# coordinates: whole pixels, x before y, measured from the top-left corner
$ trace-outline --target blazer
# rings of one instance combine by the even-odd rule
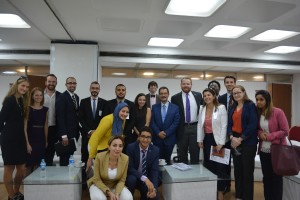
[[[134,127],[136,117],[136,113],[134,103],[126,99],[123,101],[128,104],[129,110],[129,114],[128,119],[126,119],[124,130],[123,132],[125,136],[132,134],[132,131]],[[116,98],[111,100],[107,101],[106,105],[104,109],[104,116],[108,115],[114,112],[114,110],[118,103]]]
[[[150,97],[150,93],[149,93],[147,94],[146,95],[146,104],[148,108],[151,108]],[[156,104],[159,103],[161,103],[160,99],[158,94],[156,94]]]
[[[152,182],[155,188],[159,187],[158,186],[159,166],[159,151],[158,147],[157,147],[152,144],[150,144],[148,148],[146,160],[146,162],[147,178]],[[128,155],[129,159],[128,171],[128,175],[134,175],[140,181],[143,174],[141,174],[143,173],[138,171],[140,163],[140,149],[139,142],[136,141],[136,142],[129,144],[126,149],[126,154]]]
[[[77,94],[74,94],[76,99],[77,106],[77,110],[75,107],[72,99],[68,91],[66,90],[65,92],[59,95],[57,101],[55,105],[55,109],[57,122],[57,130],[58,136],[61,141],[61,135],[67,135],[68,139],[73,138],[79,139],[79,110],[78,112],[79,104],[79,98]]]
[[[271,114],[270,119],[268,119],[268,123],[269,133],[267,137],[267,141],[269,141],[273,144],[283,144],[283,145],[287,144],[285,138],[287,135],[288,137],[289,129],[289,125],[286,117],[284,113],[281,109],[274,107],[273,108]],[[263,131],[261,127],[260,128],[260,123],[259,121],[259,125],[258,134],[259,134]],[[260,139],[259,144],[259,152],[261,148],[262,141]]]
[[[224,105],[219,105],[218,107],[214,107],[213,109],[212,120],[212,126],[213,134],[215,141],[217,145],[225,145],[225,142],[227,134],[227,125],[228,117],[226,109]],[[206,107],[201,106],[200,108],[198,121],[197,130],[197,142],[203,142],[204,136],[205,135],[204,130],[204,126],[206,111]]]
[[[115,189],[116,191],[115,193],[119,195],[123,189],[124,188],[127,175],[128,163],[128,156],[122,153],[121,154],[118,160],[117,169],[117,175],[115,179],[109,179],[108,175],[109,153],[110,152],[106,151],[98,154],[94,162],[94,175],[93,177],[89,179],[87,183],[89,188],[92,184],[93,184],[105,193],[107,189],[108,190]]]
[[[162,141],[161,140],[158,136],[159,132],[163,131],[166,133],[166,137],[163,141],[166,145],[171,145],[176,143],[176,130],[179,124],[180,120],[180,118],[179,109],[177,105],[170,103],[169,104],[166,116],[164,123],[162,122],[161,107],[161,102],[160,104],[156,104],[152,106],[151,127],[153,134],[153,143],[159,143]]]
[[[224,94],[218,97],[218,99],[219,103],[224,105],[227,110],[227,102],[228,104],[227,99],[227,93]]]
[[[258,125],[258,119],[257,112],[255,104],[251,101],[247,101],[246,103],[245,101],[242,110],[242,134],[241,136],[243,139],[242,143],[246,145],[257,145],[258,141],[257,135]],[[237,104],[235,101],[228,112],[228,121],[227,132],[228,136],[232,135],[232,129],[233,123],[232,116],[236,108]]]
[[[182,92],[179,92],[171,97],[171,102],[179,107],[180,119],[180,123],[178,127],[176,133],[178,141],[183,136],[185,123],[185,112],[183,103],[182,98]],[[199,110],[200,106],[202,103],[202,94],[198,92],[192,91],[191,91],[196,101],[197,107],[197,115],[199,114]]]
[[[108,148],[108,142],[111,136],[112,136],[112,131],[113,119],[113,113],[102,118],[99,125],[95,131],[92,135],[89,141],[89,158],[95,158],[97,153],[97,150],[103,150],[107,148]],[[124,124],[123,122],[123,126],[124,128]]]

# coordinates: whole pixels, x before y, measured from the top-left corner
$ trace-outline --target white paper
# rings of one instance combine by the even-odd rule
[[[210,160],[220,163],[224,164],[229,165],[230,153],[230,149],[225,148],[224,151],[225,149],[224,153],[224,157],[214,156],[212,154],[213,150],[212,152],[212,148],[211,147],[210,154]]]
[[[182,171],[185,171],[190,169],[192,168],[188,165],[184,163],[175,163],[171,166]]]

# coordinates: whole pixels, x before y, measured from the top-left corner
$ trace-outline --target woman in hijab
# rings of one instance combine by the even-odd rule
[[[92,135],[89,141],[89,158],[87,162],[86,172],[87,171],[88,171],[92,165],[92,160],[96,157],[97,153],[105,151],[107,151],[108,147],[108,142],[111,136],[121,135],[123,134],[123,130],[126,119],[127,118],[129,113],[129,109],[127,104],[123,102],[120,102],[116,107],[113,113],[106,116],[101,120],[97,128]]]

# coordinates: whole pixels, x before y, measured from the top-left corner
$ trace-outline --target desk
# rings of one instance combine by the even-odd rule
[[[47,166],[46,171],[46,176],[44,177],[41,176],[41,170],[38,168],[32,173],[24,179],[23,183],[24,187],[24,195],[25,199],[36,200],[51,200],[55,199],[74,200],[81,200],[82,188],[81,168],[77,168],[73,167],[72,168],[66,167]]]
[[[300,172],[298,175],[294,176],[289,176],[283,177],[283,200],[290,200],[299,199],[300,197]]]
[[[165,166],[162,173],[163,175],[163,196],[165,200],[183,200],[188,198],[189,199],[196,199],[215,200],[217,197],[217,181],[218,179],[216,175],[212,173],[201,164],[197,165],[190,165],[192,169],[185,171],[181,171],[171,166]]]

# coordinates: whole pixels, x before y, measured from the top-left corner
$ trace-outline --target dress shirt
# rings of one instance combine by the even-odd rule
[[[54,92],[50,97],[46,91],[45,89],[44,94],[44,106],[47,107],[48,107],[48,126],[54,126],[56,125],[55,110],[56,93],[54,90]]]
[[[139,166],[138,171],[142,173],[142,161],[143,151],[142,153],[143,150],[140,146],[140,162]],[[141,181],[143,181],[144,182],[147,178],[147,176],[143,175],[142,174]],[[145,152],[145,156],[147,159],[147,154],[149,146],[144,150]]]
[[[197,122],[198,118],[197,113],[198,109],[196,101],[194,96],[192,92],[191,91],[188,93],[190,102],[190,107],[191,121],[188,123],[192,123]],[[186,95],[187,93],[182,92],[182,98],[184,110],[184,115],[186,112]],[[186,121],[186,115],[185,117],[185,123]]]
[[[93,103],[94,97],[89,98],[92,100],[90,100],[91,104],[91,108],[93,111]],[[99,97],[94,98],[96,99],[95,104],[95,110],[97,110],[98,98]],[[96,113],[96,117],[98,114],[100,113]]]

